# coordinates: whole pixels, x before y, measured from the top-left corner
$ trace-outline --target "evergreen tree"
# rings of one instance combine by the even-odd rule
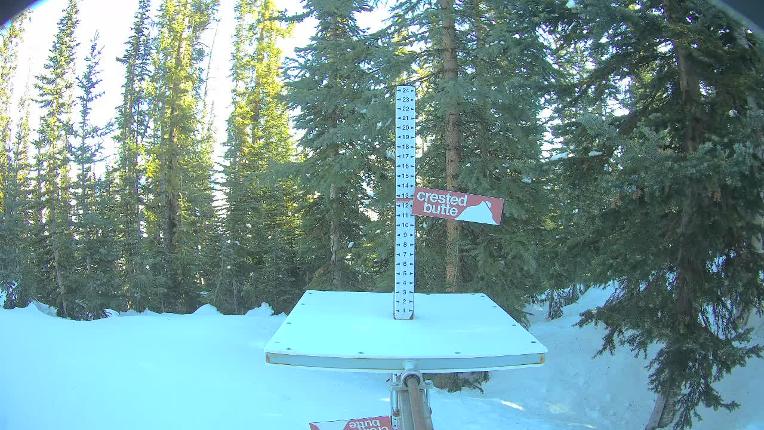
[[[453,0],[413,0],[398,3],[394,8],[392,31],[398,36],[397,43],[403,47],[418,47],[406,55],[412,69],[418,71],[417,81],[421,81],[418,92],[418,135],[423,138],[427,149],[419,163],[418,171],[425,182],[417,185],[460,191],[459,179],[464,136],[463,125],[464,94],[465,90],[464,77],[467,66],[463,61],[465,50],[462,44],[466,22],[463,18],[462,8],[455,5]],[[461,279],[460,224],[453,221],[420,220],[421,229],[433,233],[424,235],[418,243],[418,266],[436,267],[440,270],[430,270],[428,278],[418,277],[417,284],[426,290],[431,288],[440,289],[442,284],[450,292],[462,290]]]
[[[541,172],[540,160],[543,129],[538,118],[544,102],[549,100],[555,72],[549,60],[550,52],[538,37],[542,31],[537,14],[540,8],[533,4],[483,0],[456,1],[403,1],[396,5],[391,29],[399,48],[399,61],[407,63],[419,83],[417,132],[423,143],[423,154],[418,163],[418,185],[505,198],[504,219],[500,227],[427,218],[418,219],[417,268],[417,290],[422,291],[478,291],[487,293],[519,321],[527,322],[524,306],[545,286],[545,274],[540,265],[542,247],[549,234],[545,225],[549,202]],[[487,375],[467,376],[452,374],[433,378],[437,386],[453,390],[487,380]]]
[[[0,293],[5,296],[4,306],[13,307],[26,304],[20,286],[22,282],[24,261],[23,243],[25,230],[23,208],[26,202],[24,194],[28,171],[28,162],[26,153],[28,141],[28,123],[26,115],[17,128],[15,139],[11,137],[11,107],[12,89],[11,84],[16,68],[16,51],[23,33],[24,14],[13,20],[0,34],[0,145],[3,149],[0,155]]]
[[[541,246],[548,234],[544,223],[549,203],[541,173],[540,158],[543,129],[538,118],[545,101],[549,102],[555,71],[549,60],[550,52],[537,35],[543,31],[538,18],[541,8],[533,4],[509,4],[500,1],[472,0],[456,3],[448,1],[411,1],[398,3],[392,28],[401,46],[416,46],[417,51],[400,56],[417,74],[420,82],[418,132],[424,143],[424,152],[419,164],[420,184],[505,198],[504,221],[500,227],[465,223],[459,227],[451,223],[426,218],[419,220],[418,267],[429,267],[427,273],[418,272],[417,283],[419,290],[453,290],[487,292],[518,319],[525,320],[522,308],[543,286],[544,272],[538,269]]]
[[[217,3],[211,0],[165,0],[159,10],[153,63],[154,73],[151,86],[153,131],[146,179],[151,191],[147,205],[147,232],[153,242],[149,250],[154,278],[158,288],[159,308],[165,311],[187,312],[196,308],[202,299],[200,294],[211,280],[205,276],[213,262],[203,252],[205,246],[214,242],[214,213],[212,201],[211,170],[212,166],[210,142],[205,137],[201,106],[198,101],[202,95],[202,70],[199,63],[205,58],[205,50],[199,39],[215,14]]]
[[[296,259],[297,238],[299,227],[296,212],[296,187],[294,181],[284,177],[284,166],[291,162],[295,152],[289,133],[286,105],[281,98],[283,86],[279,78],[282,55],[277,45],[279,40],[286,36],[287,31],[278,20],[277,12],[271,0],[240,0],[236,7],[236,28],[234,36],[231,71],[234,85],[233,98],[233,111],[229,119],[225,174],[226,178],[225,188],[228,207],[224,224],[227,237],[221,261],[221,271],[212,301],[222,310],[240,313],[266,300],[278,311],[287,310],[298,300],[301,291],[295,286],[299,275]]]
[[[5,28],[1,29],[0,40],[0,107],[0,142],[5,149],[10,147],[11,137],[11,114],[10,109],[13,89],[11,84],[16,68],[16,51],[23,32],[22,26],[25,17],[21,16],[14,20]],[[4,182],[5,172],[8,167],[10,151],[5,151],[0,156],[0,183]],[[0,189],[0,206],[2,206],[4,194]]]
[[[125,66],[125,80],[122,87],[122,103],[117,109],[116,127],[117,131],[115,138],[119,145],[117,166],[114,174],[116,191],[120,210],[116,212],[117,235],[120,246],[120,258],[123,268],[120,272],[121,288],[126,299],[125,308],[143,311],[149,304],[158,302],[153,286],[155,281],[147,267],[151,265],[145,238],[145,189],[147,149],[150,123],[149,110],[149,82],[151,75],[151,67],[150,0],[139,0],[132,27],[132,33],[126,44],[125,54],[118,60]]]
[[[36,201],[39,223],[36,230],[35,245],[38,260],[35,264],[41,271],[43,301],[56,307],[59,316],[70,317],[70,292],[71,276],[74,272],[72,224],[70,163],[69,150],[75,130],[71,118],[74,102],[75,50],[77,46],[75,32],[78,22],[78,8],[76,0],[70,0],[58,24],[57,32],[42,74],[38,75],[35,85],[39,94],[37,101],[43,114],[40,120],[40,127],[34,144],[36,148],[37,189]]]
[[[72,231],[75,239],[74,261],[78,276],[71,281],[70,294],[74,302],[70,307],[69,316],[78,319],[91,319],[105,317],[104,305],[110,305],[105,299],[113,293],[113,289],[105,286],[112,284],[116,274],[108,264],[105,268],[100,264],[100,256],[113,246],[113,242],[105,244],[97,239],[103,229],[112,230],[110,223],[101,217],[102,208],[97,205],[98,181],[95,174],[96,163],[101,161],[100,155],[103,136],[109,132],[109,126],[93,125],[91,116],[93,105],[102,95],[98,87],[101,82],[99,66],[102,48],[98,47],[98,32],[91,41],[89,52],[85,58],[85,72],[77,78],[77,85],[81,93],[78,97],[80,112],[76,133],[76,141],[71,148],[70,158],[76,169],[76,178],[72,186],[72,193],[74,202]],[[106,269],[105,273],[98,269]]]
[[[308,1],[305,5],[305,17],[310,16],[318,21],[317,34],[306,48],[297,49],[300,59],[290,67],[289,98],[291,107],[300,109],[295,118],[295,126],[305,131],[299,143],[305,152],[300,167],[305,239],[301,245],[301,252],[311,287],[348,290],[369,287],[360,283],[372,280],[359,278],[364,273],[354,249],[364,241],[363,230],[369,223],[369,188],[374,186],[373,181],[377,163],[385,158],[385,151],[390,148],[392,134],[389,128],[393,118],[390,90],[377,72],[381,66],[375,62],[379,57],[374,41],[357,26],[355,13],[370,10],[367,1],[320,2]],[[380,105],[385,112],[389,115],[380,116]]]
[[[30,171],[28,152],[30,137],[29,115],[27,101],[23,99],[22,106],[23,116],[18,125],[14,140],[5,148],[8,159],[7,167],[2,185],[4,197],[0,222],[0,290],[6,293],[5,308],[25,307],[35,296],[36,281],[34,272],[29,262],[30,248],[30,200],[31,196]]]
[[[464,289],[471,291],[483,291],[491,296],[521,321],[525,319],[523,308],[545,285],[545,271],[539,266],[548,233],[544,221],[548,215],[549,199],[540,166],[543,131],[539,118],[544,103],[551,103],[554,99],[552,91],[556,73],[549,60],[551,53],[537,36],[542,31],[536,18],[541,12],[531,4],[511,5],[501,1],[473,0],[462,3],[461,11],[467,30],[462,37],[464,71],[462,83],[465,96],[461,122],[463,132],[461,162],[458,181],[463,191],[505,198],[503,225],[497,227],[463,222],[460,237],[461,260],[460,279]]]
[[[118,218],[121,209],[118,203],[119,191],[116,185],[115,172],[111,167],[107,167],[103,177],[96,179],[92,185],[93,190],[92,211],[87,221],[89,231],[87,247],[89,272],[81,275],[81,282],[84,287],[81,294],[85,318],[96,318],[106,316],[106,309],[125,309],[125,299],[124,292],[121,287],[120,276],[121,267],[120,260],[120,245],[114,238],[115,222]]]
[[[651,363],[650,387],[658,394],[655,409],[646,429],[691,427],[697,406],[734,409],[737,403],[723,400],[713,385],[733,369],[762,352],[762,347],[749,344],[750,332],[745,323],[751,310],[761,311],[763,294],[761,241],[764,182],[762,164],[762,56],[759,43],[751,33],[706,1],[644,1],[634,2],[579,2],[573,9],[559,12],[549,34],[562,34],[557,43],[572,51],[583,48],[589,55],[588,66],[581,65],[571,84],[576,90],[569,104],[581,106],[583,113],[559,127],[569,157],[565,162],[566,178],[587,178],[574,183],[592,204],[590,210],[582,210],[572,222],[577,236],[568,242],[567,253],[582,265],[589,286],[616,280],[617,290],[606,304],[584,314],[581,323],[603,324],[607,330],[601,352],[613,350],[618,342],[642,352],[655,343],[660,349]]]
[[[445,181],[447,190],[455,190],[459,188],[458,180],[463,140],[462,113],[463,104],[454,91],[458,85],[459,66],[457,56],[456,21],[453,0],[439,0],[438,4],[440,11],[440,31],[441,71],[441,89],[451,93],[450,100],[443,104],[444,112],[443,142],[445,147]],[[460,287],[461,278],[460,273],[460,252],[459,248],[460,226],[455,220],[446,220],[445,286],[448,291],[457,291]]]
[[[251,21],[258,14],[253,1],[241,0],[235,5],[236,24],[232,42],[231,75],[233,85],[232,96],[233,110],[228,120],[225,160],[228,164],[223,167],[225,178],[223,186],[225,190],[226,202],[223,232],[224,242],[221,246],[220,268],[211,302],[222,312],[241,313],[247,307],[244,298],[245,257],[242,252],[245,248],[242,244],[246,231],[247,219],[241,158],[243,143],[246,139],[246,122],[251,115],[244,100],[246,89],[245,85],[251,85],[254,80],[249,52],[249,43],[253,38]]]

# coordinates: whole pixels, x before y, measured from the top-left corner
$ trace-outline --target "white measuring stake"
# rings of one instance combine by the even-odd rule
[[[416,155],[415,108],[415,100],[416,94],[413,86],[398,86],[396,90],[396,119],[395,123],[396,141],[396,187],[395,272],[394,305],[394,318],[400,320],[407,320],[414,318],[415,262],[415,219],[413,215],[413,201],[416,177],[415,160]]]

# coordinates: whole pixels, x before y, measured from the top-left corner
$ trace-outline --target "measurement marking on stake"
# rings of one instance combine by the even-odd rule
[[[413,203],[416,174],[416,158],[415,90],[413,86],[398,86],[396,90],[396,119],[395,123],[396,141],[396,214],[394,313],[394,319],[412,319],[414,314],[414,294],[415,286],[414,282],[415,250],[415,220],[413,214]]]

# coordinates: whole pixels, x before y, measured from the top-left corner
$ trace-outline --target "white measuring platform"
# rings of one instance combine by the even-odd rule
[[[304,367],[352,371],[396,373],[413,368],[421,372],[440,373],[506,369],[542,365],[547,350],[540,342],[484,294],[416,294],[417,312],[414,320],[397,320],[390,318],[389,307],[391,293],[307,291],[281,326],[265,347],[266,363]]]

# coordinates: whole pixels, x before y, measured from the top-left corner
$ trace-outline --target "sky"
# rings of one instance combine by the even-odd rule
[[[116,60],[123,55],[126,41],[129,37],[138,0],[105,1],[101,0],[79,0],[79,25],[76,32],[79,43],[77,55],[78,72],[83,69],[82,65],[93,35],[99,32],[100,44],[103,48],[101,61],[103,97],[96,102],[93,111],[93,119],[96,124],[103,124],[112,119],[121,100],[121,88],[125,68]],[[36,3],[32,8],[30,19],[25,27],[24,39],[19,47],[18,68],[13,84],[14,90],[14,106],[19,107],[21,97],[33,98],[37,95],[34,89],[35,76],[41,74],[56,32],[56,25],[66,5],[66,0],[47,0]],[[206,43],[212,47],[212,54],[208,85],[208,105],[213,107],[214,121],[217,137],[216,156],[220,158],[222,151],[220,143],[225,137],[225,123],[231,109],[230,103],[231,87],[229,69],[234,23],[234,10],[235,0],[220,0],[217,18],[205,34]],[[296,25],[290,38],[283,40],[281,46],[285,56],[294,56],[295,48],[307,45],[315,30],[316,21],[312,18]],[[364,14],[358,17],[360,26],[376,30],[381,25],[385,13],[381,8],[378,12]],[[289,13],[298,13],[301,9],[300,1],[276,0],[277,7],[284,9]],[[40,114],[34,103],[30,103],[32,128],[36,129]],[[104,145],[105,156],[114,156],[114,144],[108,138]],[[162,0],[152,0],[152,6],[155,11]],[[21,112],[17,107],[10,112]]]

